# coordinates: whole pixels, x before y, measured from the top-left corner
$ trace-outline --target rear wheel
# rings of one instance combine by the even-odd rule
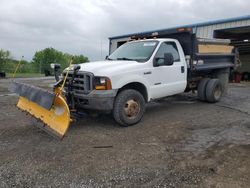
[[[208,102],[213,103],[218,102],[221,98],[223,92],[222,85],[223,84],[221,84],[219,79],[211,79],[208,83],[206,87],[206,98]]]
[[[206,89],[207,85],[210,80],[209,78],[205,78],[201,80],[198,86],[198,99],[201,101],[206,101]]]
[[[222,87],[222,96],[227,94],[228,88],[229,79],[229,75],[230,69],[228,68],[224,69],[222,69],[215,72],[214,75],[216,77],[213,77],[219,79],[220,82]]]
[[[144,111],[145,111],[145,101],[141,93],[137,91],[132,89],[128,89],[128,90],[121,91],[117,96],[115,100],[113,112],[113,116],[116,122],[123,126],[129,126],[133,125],[137,123],[142,119]]]

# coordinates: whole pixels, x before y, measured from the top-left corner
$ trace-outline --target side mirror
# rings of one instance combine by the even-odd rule
[[[173,65],[174,61],[173,55],[170,53],[165,53],[164,56],[164,65],[168,66]]]
[[[55,70],[59,70],[61,67],[61,65],[59,64],[50,64],[50,67]]]
[[[79,65],[74,65],[73,69],[74,71],[75,72],[76,72],[82,67]]]
[[[109,56],[107,55],[105,58],[105,60],[107,60]]]
[[[59,64],[50,64],[51,68],[54,69],[54,73],[55,79],[58,83],[59,80],[60,71],[61,65]]]

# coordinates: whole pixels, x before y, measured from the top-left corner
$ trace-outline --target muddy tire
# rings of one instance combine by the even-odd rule
[[[221,98],[223,93],[222,84],[221,84],[219,79],[212,79],[207,83],[206,90],[206,96],[207,102],[214,103],[220,101]]]
[[[202,79],[198,85],[198,90],[197,88],[198,94],[198,99],[201,101],[206,101],[206,89],[207,85],[210,80],[209,78],[205,78],[203,79]]]
[[[215,78],[219,79],[222,86],[222,96],[225,96],[226,95],[228,91],[229,77],[230,69],[228,68],[224,69],[222,69],[215,72],[214,77]]]
[[[142,119],[145,109],[145,102],[144,98],[141,93],[137,91],[132,89],[128,89],[128,90],[121,91],[117,96],[114,103],[113,116],[116,122],[122,126],[129,126],[133,125],[137,123]]]

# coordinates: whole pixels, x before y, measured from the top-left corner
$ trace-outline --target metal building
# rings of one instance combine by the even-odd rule
[[[240,58],[242,62],[242,66],[237,70],[240,72],[250,72],[250,15],[246,16],[238,17],[234,18],[218,20],[214,21],[195,24],[179,26],[177,27],[158,30],[149,31],[118,36],[111,37],[109,38],[110,42],[109,47],[109,53],[111,53],[120,46],[131,39],[131,37],[144,34],[153,36],[155,32],[156,33],[173,29],[184,28],[191,28],[193,33],[196,33],[197,37],[202,38],[206,38],[210,39],[214,38],[225,39],[231,39],[231,44],[238,47],[240,54]]]

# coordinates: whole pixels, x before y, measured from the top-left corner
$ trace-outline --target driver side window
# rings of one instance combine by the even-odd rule
[[[181,61],[180,60],[180,58],[178,50],[176,45],[175,42],[165,42],[163,43],[162,43],[155,56],[155,58],[157,62],[155,62],[159,65],[157,66],[161,66],[164,65],[164,54],[167,53],[171,53],[173,55],[174,61],[175,62]]]

